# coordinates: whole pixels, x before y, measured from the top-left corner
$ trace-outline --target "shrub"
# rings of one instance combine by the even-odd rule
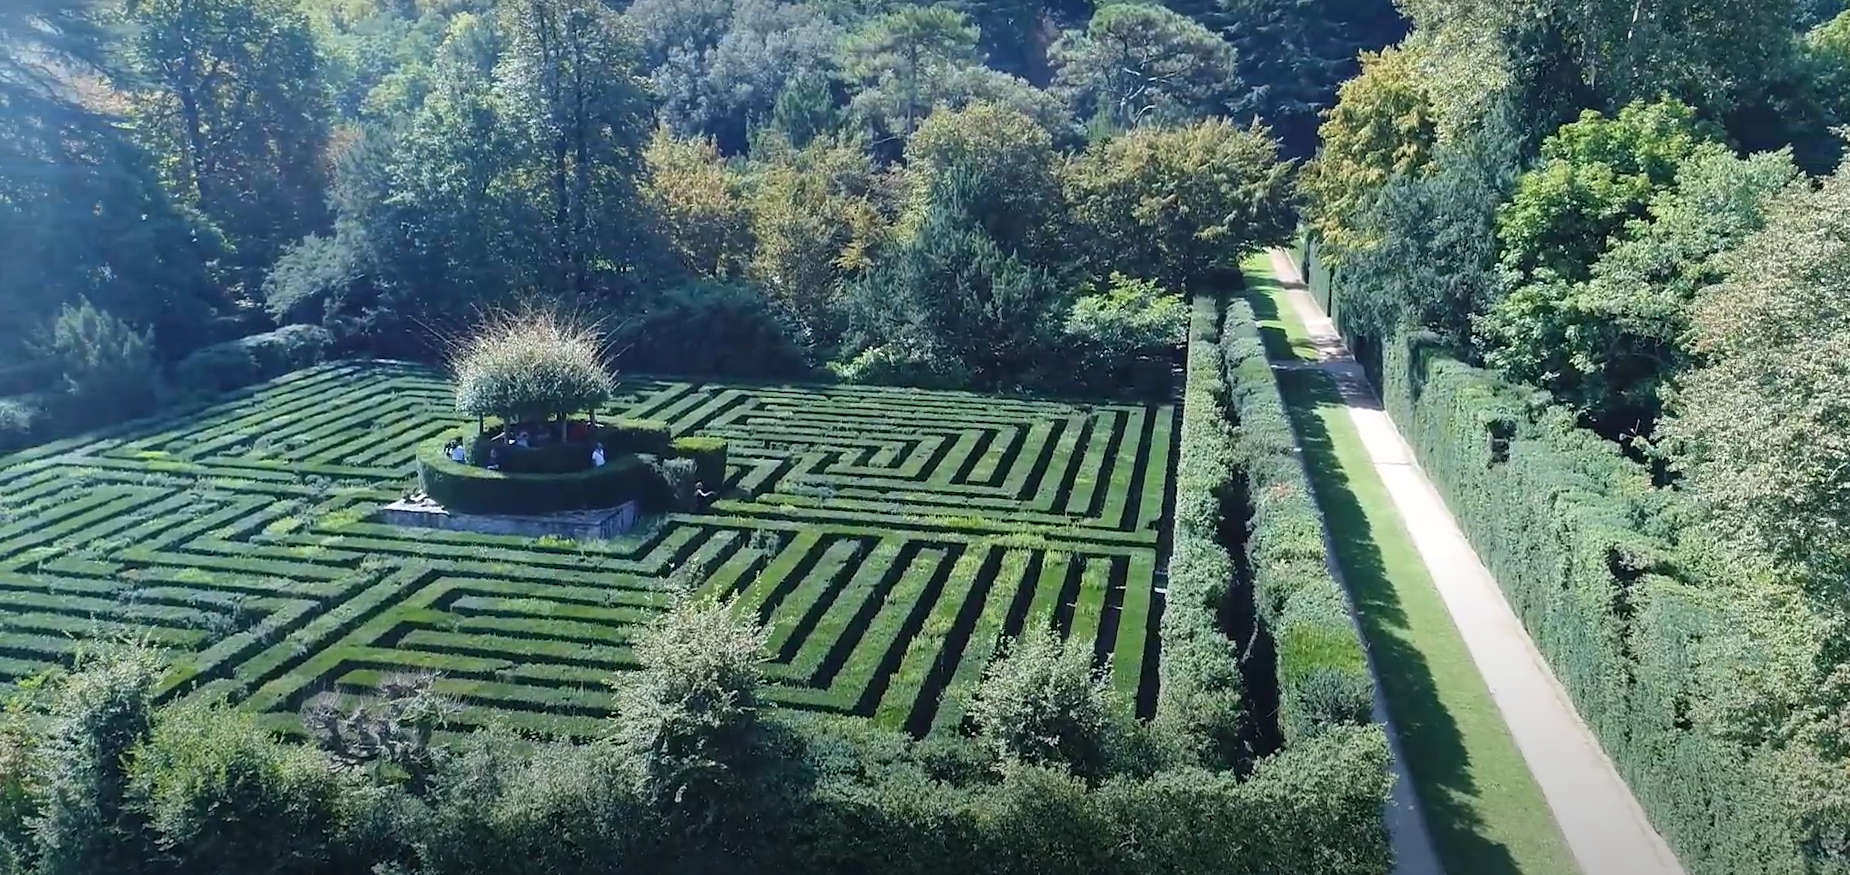
[[[339,800],[341,789],[327,760],[310,748],[280,741],[256,725],[254,714],[190,702],[163,710],[147,743],[136,751],[132,767],[134,794],[157,834],[157,843],[181,871],[199,873],[307,873],[321,871],[318,862],[331,854],[340,819]]]
[[[1130,384],[1144,391],[1168,390],[1172,350],[1184,341],[1190,310],[1182,300],[1154,282],[1113,273],[1104,291],[1082,295],[1070,308],[1064,327],[1071,354],[1063,366],[1076,373],[1071,379],[1078,385],[1108,390]],[[1147,363],[1139,372],[1138,363]]]
[[[35,398],[25,397],[0,398],[0,454],[26,446],[32,442],[35,429],[43,412]]]
[[[51,396],[57,417],[64,428],[79,429],[129,418],[152,410],[157,399],[157,371],[150,334],[136,330],[122,320],[82,299],[75,304],[66,304],[38,344],[38,354],[56,363],[62,375],[62,393]]]
[[[602,359],[601,339],[595,331],[555,315],[531,312],[495,317],[452,349],[450,363],[457,381],[457,410],[475,416],[495,415],[512,422],[540,421],[560,414],[592,408],[608,399],[614,383]]]
[[[1038,625],[1012,641],[1002,655],[988,666],[970,712],[980,736],[1001,756],[1037,764],[1063,766],[1082,778],[1097,779],[1105,773],[1119,704],[1113,701],[1108,679],[1092,667],[1090,647],[1059,639]]]
[[[970,372],[959,363],[942,354],[925,349],[921,343],[898,342],[875,345],[861,351],[848,361],[830,363],[829,368],[838,378],[847,382],[935,389],[953,389],[968,386],[971,380]]]
[[[694,464],[694,476],[697,481],[712,490],[718,491],[726,483],[728,444],[725,439],[714,437],[691,436],[674,439],[669,446],[669,453],[677,458],[690,459]]]
[[[54,693],[45,738],[34,752],[30,772],[39,797],[39,811],[30,823],[39,858],[38,871],[60,875],[87,875],[99,872],[131,873],[145,871],[154,851],[147,842],[147,822],[131,805],[129,765],[132,751],[149,736],[158,663],[151,651],[127,647],[111,648],[80,660],[77,668]]]
[[[761,379],[812,375],[808,337],[797,322],[759,289],[742,283],[702,281],[671,288],[641,302],[641,316],[624,325],[616,337],[626,368],[644,372],[697,376],[715,375]]]
[[[695,493],[696,463],[693,459],[664,459],[652,457],[642,457],[650,474],[651,500],[645,503],[657,508],[683,511],[697,510]]]
[[[757,738],[766,633],[753,621],[740,617],[727,602],[683,597],[638,636],[634,650],[642,669],[619,680],[614,738],[643,798],[663,813],[695,823],[710,821],[738,801],[728,797],[748,769]]]
[[[418,848],[419,872],[448,875],[500,875],[511,872],[542,872],[557,875],[588,875],[644,869],[632,864],[649,835],[660,830],[621,770],[609,744],[535,743],[502,728],[470,734],[442,765],[427,800],[429,815],[410,822],[417,832],[404,838]]]
[[[321,362],[334,341],[326,329],[310,325],[289,325],[279,329],[201,348],[183,359],[175,368],[175,380],[182,389],[203,393],[218,393],[264,381]]]

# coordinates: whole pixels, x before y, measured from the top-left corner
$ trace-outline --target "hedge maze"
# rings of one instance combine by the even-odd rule
[[[463,704],[461,723],[500,721],[551,734],[596,734],[613,703],[608,679],[632,663],[631,636],[685,585],[734,596],[768,623],[775,700],[795,708],[859,715],[921,734],[956,726],[997,642],[1036,622],[1090,642],[1120,689],[1148,708],[1154,700],[1157,596],[1176,416],[1170,405],[1087,405],[886,388],[627,380],[605,414],[667,420],[676,435],[711,435],[731,443],[725,493],[706,513],[668,515],[623,540],[583,543],[400,528],[373,521],[373,512],[410,488],[418,443],[474,427],[452,411],[448,383],[418,366],[346,362],[300,372],[167,419],[0,457],[0,676],[16,679],[43,671],[98,637],[138,636],[168,649],[175,661],[162,697],[222,695],[291,729],[306,699],[328,689],[361,698],[391,673],[430,669]]]

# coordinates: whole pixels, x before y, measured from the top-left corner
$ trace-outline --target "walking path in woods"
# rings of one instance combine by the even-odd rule
[[[1423,811],[1440,858],[1455,875],[1485,871],[1579,871],[1588,875],[1682,875],[1683,870],[1578,714],[1409,448],[1286,253],[1276,250],[1247,271],[1269,267],[1287,311],[1273,314],[1295,338],[1267,338],[1314,478],[1335,548],[1332,552],[1349,584]],[[1361,533],[1344,532],[1330,505],[1331,486],[1348,500]],[[1394,541],[1409,541],[1418,558],[1399,557],[1411,573],[1395,573]],[[1357,590],[1357,572],[1372,579],[1399,577],[1373,594]],[[1443,630],[1430,590],[1435,590],[1454,630]],[[1447,659],[1459,640],[1468,659]],[[1408,667],[1429,673],[1425,679],[1402,677]],[[1364,555],[1351,548],[1375,534]],[[1323,432],[1314,448],[1305,428]],[[1486,687],[1495,711],[1480,703]],[[1481,681],[1461,676],[1473,665]],[[1521,761],[1506,752],[1512,741]],[[1355,568],[1359,554],[1369,567]]]

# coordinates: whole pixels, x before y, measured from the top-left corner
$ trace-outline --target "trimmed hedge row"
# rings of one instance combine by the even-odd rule
[[[1330,724],[1367,723],[1372,719],[1373,685],[1361,640],[1351,616],[1344,591],[1329,571],[1321,521],[1278,386],[1266,356],[1250,304],[1231,300],[1219,351],[1229,380],[1228,405],[1238,423],[1239,451],[1252,514],[1246,554],[1252,568],[1259,611],[1272,631],[1277,646],[1281,728],[1288,739],[1302,738]]]
[[[723,438],[700,436],[689,436],[674,439],[668,446],[668,455],[677,458],[686,458],[694,461],[697,481],[716,492],[726,481],[728,442]]]
[[[1216,345],[1219,332],[1219,314],[1216,299],[1200,294],[1193,301],[1176,472],[1172,552],[1169,559],[1167,600],[1160,622],[1161,672],[1156,721],[1192,741],[1206,761],[1228,766],[1239,758],[1239,745],[1248,710],[1244,701],[1238,651],[1220,624],[1221,606],[1227,601],[1236,573],[1234,558],[1220,542],[1224,497],[1236,482],[1234,432],[1222,408],[1226,386]]]
[[[447,509],[464,513],[523,514],[618,506],[629,500],[640,500],[647,509],[661,509],[666,491],[655,468],[638,455],[614,455],[605,466],[566,473],[514,473],[487,469],[447,459],[443,451],[447,438],[439,436],[421,444],[416,458],[423,491]]]
[[[1243,698],[1239,653],[1220,622],[1244,563],[1250,562],[1260,614],[1276,641],[1285,758],[1326,743],[1359,750],[1385,744],[1380,728],[1371,726],[1372,681],[1342,592],[1325,567],[1321,528],[1270,371],[1265,365],[1251,311],[1242,303],[1230,302],[1223,333],[1217,300],[1199,295],[1193,303],[1176,485],[1174,539],[1168,574],[1168,600],[1162,619],[1162,674],[1156,721],[1181,730],[1210,762],[1237,760],[1240,731],[1253,716]],[[1387,860],[1381,806],[1347,810],[1348,824],[1305,816],[1294,827],[1361,860]],[[1354,799],[1360,787],[1387,787],[1386,762],[1384,758],[1325,787],[1302,791]],[[1244,501],[1254,505],[1243,556],[1234,554],[1224,542],[1228,512]],[[1274,860],[1268,869],[1291,869]]]
[[[1757,745],[1724,717],[1745,682],[1793,672],[1761,630],[1791,628],[1792,617],[1755,602],[1677,562],[1676,548],[1652,532],[1673,530],[1676,496],[1651,487],[1644,471],[1599,437],[1576,427],[1571,414],[1529,391],[1451,358],[1434,335],[1414,334],[1384,345],[1381,383],[1384,402],[1551,666],[1661,832],[1692,873],[1850,873],[1850,766],[1800,742]]]

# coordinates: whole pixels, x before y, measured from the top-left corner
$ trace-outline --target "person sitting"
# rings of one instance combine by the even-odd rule
[[[487,470],[499,470],[501,467],[501,449],[497,446],[491,446],[486,466]]]
[[[606,457],[605,450],[602,444],[598,443],[593,448],[590,455],[591,463],[593,467],[603,467],[606,463]]]
[[[528,431],[524,430],[519,432],[514,444],[518,447],[523,449],[527,449],[531,448],[531,436]]]
[[[446,454],[453,461],[459,463],[466,463],[466,453],[463,442],[460,438],[453,438],[446,447]]]

